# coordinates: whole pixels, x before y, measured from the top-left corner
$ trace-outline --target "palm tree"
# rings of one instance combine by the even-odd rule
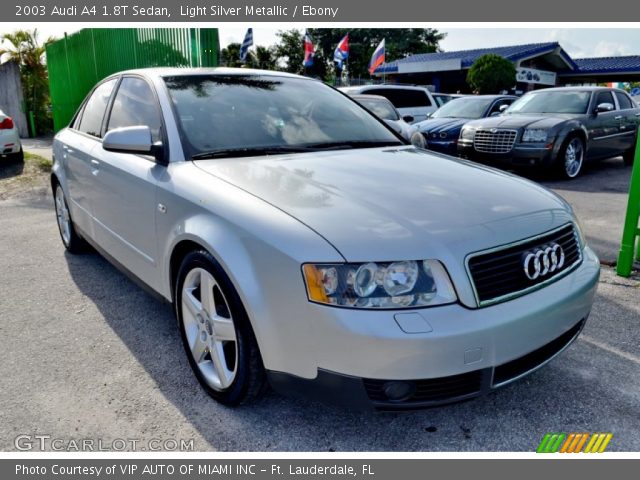
[[[44,44],[39,44],[37,28],[32,31],[20,30],[1,36],[2,44],[0,48],[0,64],[9,61],[15,61],[20,68],[22,87],[26,105],[26,110],[34,113],[36,121],[36,129],[40,132],[48,131],[52,125],[48,108],[49,98],[48,77],[45,59],[45,48],[47,43],[54,41],[52,37],[48,38]]]

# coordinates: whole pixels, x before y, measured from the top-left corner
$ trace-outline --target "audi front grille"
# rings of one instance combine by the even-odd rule
[[[507,300],[541,287],[562,277],[575,268],[582,261],[582,253],[577,231],[571,223],[541,235],[503,246],[469,255],[467,259],[467,267],[479,307]]]
[[[474,147],[476,151],[483,153],[502,154],[510,152],[512,150],[517,134],[517,130],[495,129],[480,129],[475,131],[474,140]]]

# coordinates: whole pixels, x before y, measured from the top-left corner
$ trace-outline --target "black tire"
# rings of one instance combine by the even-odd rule
[[[200,384],[207,394],[220,403],[229,406],[236,406],[254,402],[263,396],[268,387],[265,371],[257,342],[248,317],[238,294],[229,278],[217,261],[205,249],[188,253],[183,260],[179,269],[175,283],[174,304],[184,348],[191,367]],[[195,269],[202,269],[210,273],[221,290],[232,318],[236,339],[236,360],[237,364],[234,379],[227,388],[216,389],[209,385],[197,364],[192,353],[187,336],[183,314],[182,301],[183,287],[188,274]]]
[[[11,158],[14,162],[19,163],[23,163],[24,161],[24,153],[22,148],[21,147],[20,151],[11,155]]]
[[[623,160],[625,165],[628,166],[632,166],[634,163],[636,147],[636,142],[634,142],[633,146],[627,151],[623,154]]]
[[[563,143],[558,154],[555,164],[556,173],[560,178],[570,180],[578,177],[583,168],[586,153],[585,144],[581,137],[575,134],[569,136]],[[579,155],[578,165],[569,166],[569,162],[573,164],[567,157],[573,153]]]
[[[68,252],[72,254],[78,254],[86,252],[88,247],[86,242],[77,232],[70,214],[66,200],[66,197],[62,188],[59,183],[55,182],[53,192],[56,217],[59,233],[63,244]],[[67,211],[68,218],[69,232],[68,236],[64,234],[62,225],[60,221],[57,201],[57,195],[62,195],[62,200]]]

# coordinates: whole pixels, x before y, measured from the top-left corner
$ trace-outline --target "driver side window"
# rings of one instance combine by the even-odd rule
[[[615,109],[615,105],[614,101],[613,96],[610,91],[599,91],[596,96],[595,107],[596,107],[604,103],[608,103],[614,106],[614,110]]]
[[[118,88],[109,119],[107,131],[117,128],[133,126],[148,126],[152,134],[152,140],[154,143],[161,140],[161,119],[159,109],[154,95],[150,87],[146,81],[140,78],[134,77],[125,77]]]

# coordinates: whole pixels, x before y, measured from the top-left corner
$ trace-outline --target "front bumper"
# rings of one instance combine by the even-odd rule
[[[300,378],[281,372],[268,372],[273,388],[284,393],[301,392],[337,403],[358,407],[371,406],[380,409],[407,409],[427,407],[474,397],[510,382],[534,370],[548,361],[573,341],[581,330],[592,306],[599,275],[599,261],[588,247],[583,251],[583,261],[572,273],[541,289],[515,299],[484,308],[470,309],[458,304],[417,310],[424,323],[424,332],[407,334],[394,319],[397,312],[381,311],[359,311],[312,305],[317,314],[313,321],[318,375],[314,378]],[[389,399],[385,392],[391,382],[405,382],[414,393],[399,400]]]
[[[424,134],[427,142],[427,149],[453,156],[458,156],[457,139],[432,139],[428,137],[428,134]]]
[[[476,151],[471,140],[461,140],[457,143],[457,153],[461,156],[472,160],[490,164],[511,166],[516,167],[521,166],[530,167],[551,165],[557,157],[558,149],[558,142],[551,141],[545,144],[525,143],[516,143],[510,152],[502,154],[490,153],[485,153]]]

